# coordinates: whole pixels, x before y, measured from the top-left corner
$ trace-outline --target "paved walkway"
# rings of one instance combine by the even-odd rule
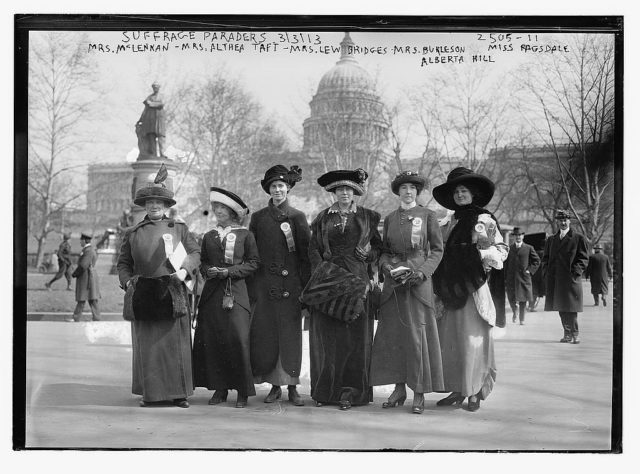
[[[472,413],[462,409],[436,408],[435,403],[442,395],[427,395],[424,415],[409,414],[411,401],[401,408],[384,410],[379,407],[394,387],[375,387],[373,404],[343,412],[332,406],[317,408],[310,402],[306,332],[301,394],[307,399],[306,407],[294,407],[285,401],[269,405],[261,402],[270,387],[266,384],[257,386],[258,396],[250,398],[247,409],[235,409],[235,392],[231,392],[228,403],[214,407],[206,405],[211,393],[200,387],[190,399],[191,409],[170,407],[139,408],[139,397],[130,394],[131,354],[129,324],[123,321],[68,323],[53,321],[29,321],[27,330],[26,441],[27,447],[158,448],[377,450],[387,448],[406,450],[607,450],[610,446],[612,361],[612,308],[587,306],[579,317],[582,345],[558,344],[562,331],[557,313],[529,312],[525,326],[508,323],[506,334],[496,342],[497,382],[494,391],[478,412]],[[586,302],[591,304],[590,295],[585,295]]]

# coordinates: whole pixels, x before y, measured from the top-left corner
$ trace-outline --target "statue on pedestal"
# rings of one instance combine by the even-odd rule
[[[138,121],[135,126],[136,133],[138,138],[139,159],[149,159],[165,157],[164,153],[165,135],[165,117],[164,106],[160,92],[160,85],[156,81],[152,85],[153,93],[146,98],[143,102],[145,107]]]

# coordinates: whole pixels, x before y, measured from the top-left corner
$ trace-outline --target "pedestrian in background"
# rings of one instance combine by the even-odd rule
[[[542,261],[546,271],[546,290],[545,311],[558,311],[561,319],[564,335],[560,342],[578,344],[580,343],[577,313],[583,311],[582,276],[588,264],[588,253],[585,238],[570,228],[570,214],[564,210],[557,210],[555,215],[559,228],[558,232],[547,240]]]
[[[602,297],[603,306],[607,306],[607,302],[606,297],[608,293],[608,285],[609,281],[613,276],[612,267],[608,257],[602,251],[602,246],[596,243],[593,248],[594,254],[589,256],[589,261],[585,275],[590,280],[591,290],[594,300],[594,306],[598,306],[600,294]]]
[[[389,408],[403,405],[406,398],[406,385],[414,392],[412,412],[420,415],[424,410],[424,393],[444,390],[441,352],[433,300],[432,276],[442,257],[443,250],[442,237],[435,212],[417,205],[416,198],[425,189],[426,179],[415,172],[406,171],[397,175],[391,184],[392,192],[400,197],[399,208],[385,217],[383,229],[383,249],[379,261],[384,277],[384,282],[379,319],[372,350],[371,386],[395,384],[394,390],[382,407]],[[406,271],[397,271],[406,266]]]
[[[261,183],[263,190],[271,196],[267,206],[252,215],[249,229],[255,237],[260,259],[259,267],[251,286],[255,299],[251,321],[251,365],[256,385],[267,382],[273,386],[263,402],[272,403],[282,396],[281,386],[286,385],[288,389],[288,400],[296,406],[303,406],[304,402],[295,387],[300,384],[300,373],[302,358],[302,310],[299,297],[310,276],[309,250],[310,230],[304,213],[291,206],[288,199],[289,192],[301,178],[301,168],[293,166],[289,169],[282,165],[276,165],[267,170]]]
[[[508,247],[504,244],[500,228],[494,216],[484,208],[493,197],[495,186],[491,180],[464,167],[458,167],[450,172],[445,183],[433,189],[433,196],[443,207],[455,211],[448,221],[441,222],[445,248],[442,260],[433,276],[434,291],[441,299],[444,306],[444,315],[438,322],[444,377],[444,389],[452,394],[437,402],[438,406],[459,405],[468,397],[467,410],[478,411],[481,400],[485,400],[492,391],[496,378],[496,368],[492,330],[494,326],[505,327],[505,297],[503,263],[507,257]]]
[[[71,268],[72,264],[71,257],[71,247],[69,241],[71,234],[67,232],[63,234],[63,241],[60,243],[57,254],[58,262],[58,270],[54,277],[48,282],[44,284],[47,290],[51,291],[51,285],[63,276],[67,279],[67,291],[72,291],[71,285],[72,277],[72,272]]]
[[[121,286],[131,295],[132,315],[124,317],[131,320],[132,350],[132,393],[142,396],[140,407],[146,407],[167,401],[180,408],[189,408],[188,398],[193,392],[191,348],[191,331],[190,310],[185,281],[194,278],[200,264],[200,250],[186,224],[169,219],[165,214],[170,207],[176,204],[173,192],[164,185],[166,174],[162,167],[153,183],[138,188],[134,203],[145,208],[146,214],[140,223],[128,229],[124,237],[117,266]],[[186,255],[180,264],[176,260],[177,269],[169,260],[182,246]],[[125,298],[125,315],[128,314],[127,296]]]
[[[88,301],[91,309],[93,321],[99,321],[101,318],[98,300],[101,296],[100,294],[99,283],[95,267],[98,256],[91,243],[92,235],[87,232],[82,232],[80,239],[82,249],[77,266],[72,275],[76,279],[76,292],[75,297],[77,304],[72,317],[65,320],[71,322],[76,322],[80,321],[86,300]]]
[[[505,282],[505,286],[508,300],[513,313],[512,320],[515,323],[518,314],[520,325],[524,325],[527,302],[533,301],[532,286],[532,277],[538,269],[540,264],[540,259],[534,248],[523,241],[525,233],[520,227],[514,227],[512,234],[514,237],[514,243],[510,245],[508,257],[504,264]]]

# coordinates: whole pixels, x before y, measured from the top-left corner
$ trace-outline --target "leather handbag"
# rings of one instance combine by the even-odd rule
[[[222,309],[229,311],[234,307],[234,296],[232,292],[231,278],[226,278],[226,284],[222,300]]]

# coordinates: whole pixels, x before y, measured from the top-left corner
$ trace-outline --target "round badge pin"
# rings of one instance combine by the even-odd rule
[[[286,232],[290,231],[291,228],[289,223],[285,222],[284,222],[282,223],[281,223],[280,227],[282,231]]]
[[[418,227],[422,225],[422,219],[418,217],[417,217],[412,220],[412,225],[416,227]]]
[[[232,233],[229,233],[226,238],[228,242],[232,242],[236,240],[236,235]]]

